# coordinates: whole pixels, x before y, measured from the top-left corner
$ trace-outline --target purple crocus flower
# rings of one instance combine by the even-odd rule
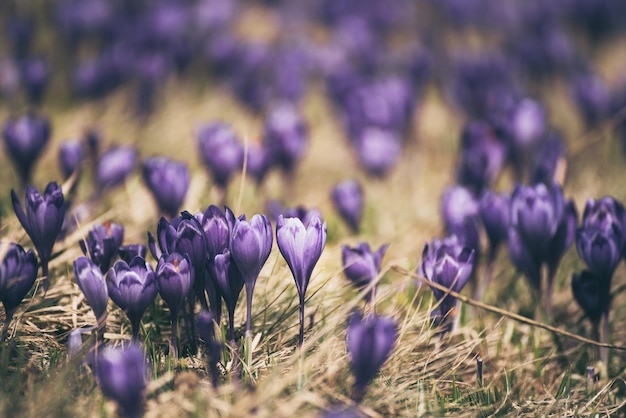
[[[382,178],[393,168],[401,156],[402,150],[402,145],[401,138],[395,132],[374,127],[365,127],[355,139],[354,146],[359,164],[371,176]]]
[[[143,166],[143,176],[144,180],[156,201],[160,211],[166,214],[172,218],[176,216],[184,201],[189,184],[189,170],[186,163],[172,160],[166,157],[156,156],[145,160]]]
[[[490,260],[495,259],[497,249],[502,242],[506,242],[508,235],[510,212],[510,197],[506,194],[497,194],[491,190],[486,190],[481,196],[479,204],[479,214],[486,232],[490,244],[489,257]]]
[[[244,152],[243,146],[233,130],[229,125],[221,122],[217,122],[200,127],[196,133],[196,138],[202,160],[207,168],[211,173],[214,181],[220,189],[225,189],[229,181],[233,174],[242,168]]]
[[[83,148],[83,143],[78,140],[69,140],[62,143],[59,148],[58,158],[60,167],[64,178],[67,179],[81,166],[86,156],[85,151]]]
[[[381,261],[388,247],[388,244],[382,245],[374,254],[368,243],[363,242],[353,248],[343,245],[342,248],[342,262],[344,269],[344,274],[348,280],[360,290],[364,289],[372,283],[380,273]],[[373,300],[376,288],[374,287],[371,292],[367,294],[368,299]]]
[[[359,182],[355,180],[344,180],[336,185],[332,190],[331,195],[334,206],[341,217],[348,225],[350,229],[354,234],[358,233],[363,213],[364,200],[363,189]]]
[[[106,321],[106,314],[108,299],[108,292],[107,285],[99,268],[88,257],[80,256],[73,262],[75,276],[79,287],[84,295],[89,305],[92,309],[95,315],[99,326]]]
[[[112,300],[125,312],[128,317],[132,327],[132,335],[134,340],[137,341],[138,337],[140,321],[146,308],[152,303],[158,291],[155,274],[151,266],[142,257],[135,257],[129,264],[120,259],[108,272],[106,277],[108,292]]]
[[[607,282],[601,278],[595,276],[590,270],[584,270],[581,274],[572,274],[572,289],[575,299],[581,307],[587,316],[593,322],[594,332],[597,334],[598,325],[603,316],[608,314],[610,303],[610,288]],[[595,335],[597,340],[599,335]]]
[[[118,254],[118,251],[123,241],[124,233],[124,226],[106,221],[103,225],[96,225],[90,230],[86,239],[79,241],[83,254],[89,257],[95,264],[99,266],[103,274],[106,273]]]
[[[276,235],[277,244],[293,275],[299,295],[300,311],[300,322],[299,347],[303,344],[304,334],[304,307],[306,291],[314,268],[325,246],[327,234],[327,225],[318,217],[313,217],[306,227],[299,218],[285,218],[281,215],[277,220]]]
[[[247,156],[246,163],[247,161],[246,173],[256,181],[257,185],[262,184],[272,164],[272,157],[269,150],[264,146],[256,142],[251,142],[248,146]]]
[[[156,275],[159,293],[170,309],[172,328],[170,347],[175,358],[178,358],[177,337],[177,328],[178,314],[183,305],[183,303],[193,286],[194,280],[192,267],[188,255],[184,255],[174,252],[168,255],[162,255],[158,262],[156,270]]]
[[[493,127],[487,123],[479,121],[469,122],[464,129],[461,137],[460,160],[458,172],[458,181],[462,184],[472,189],[473,193],[479,193],[486,187],[490,186],[500,172],[504,164],[507,150],[505,143],[497,136]]]
[[[15,192],[12,188],[11,197],[14,211],[20,223],[33,242],[41,262],[42,274],[44,276],[43,287],[45,293],[49,287],[48,272],[48,265],[54,244],[61,231],[65,217],[66,205],[61,187],[55,182],[51,182],[46,186],[43,196],[33,185],[28,185],[26,189],[25,212]]]
[[[352,399],[356,402],[360,402],[364,395],[367,387],[389,357],[397,341],[398,335],[397,324],[394,319],[382,316],[372,315],[364,317],[356,311],[351,314],[347,334],[347,345],[350,356],[351,369],[355,377],[355,382],[353,388]]]
[[[250,338],[251,334],[251,314],[253,293],[256,282],[261,270],[268,258],[273,244],[273,234],[271,225],[268,219],[265,215],[255,214],[248,223],[244,218],[236,219],[231,232],[230,251],[232,258],[238,269],[244,281],[246,290],[247,312],[246,333]]]
[[[97,383],[104,395],[116,402],[118,406],[118,413],[125,418],[137,418],[142,415],[144,392],[148,382],[148,368],[143,350],[138,344],[134,343],[124,348],[118,347],[117,348],[107,347],[102,350],[96,359],[94,371]]]
[[[224,301],[226,305],[229,317],[229,339],[234,340],[234,312],[241,292],[244,286],[245,282],[244,278],[241,274],[236,266],[231,266],[231,254],[228,249],[224,249],[223,253],[215,255],[212,262],[208,264],[209,275]]]
[[[17,118],[11,118],[6,121],[3,128],[3,137],[7,151],[9,155],[16,167],[22,184],[26,185],[30,180],[34,164],[39,157],[49,141],[51,132],[50,121],[44,117],[40,117],[33,113],[29,113]]]
[[[511,197],[511,210],[510,215],[511,229],[509,233],[509,249],[511,257],[516,267],[526,275],[534,289],[537,297],[541,297],[541,265],[548,265],[548,288],[544,306],[547,317],[551,316],[551,297],[553,281],[560,260],[573,241],[576,227],[577,218],[575,206],[572,201],[565,202],[561,188],[556,183],[549,189],[541,183],[534,186],[517,186]]]
[[[0,301],[3,304],[6,315],[5,322],[0,335],[0,341],[4,340],[6,334],[13,316],[18,307],[36,280],[38,268],[37,258],[32,250],[25,251],[20,245],[13,243],[4,243],[0,242]]]
[[[42,101],[49,78],[49,68],[45,59],[39,56],[33,56],[26,58],[20,63],[21,71],[21,81],[26,91],[29,101],[38,106]]]
[[[461,291],[468,281],[473,269],[475,254],[473,249],[463,246],[454,234],[442,240],[437,239],[425,244],[422,256],[421,273],[429,280],[457,292]],[[454,311],[458,303],[457,299],[447,295],[444,291],[433,288],[433,292],[439,303],[438,309],[432,313],[436,321],[440,323],[455,315]]]
[[[305,122],[296,105],[288,102],[280,102],[273,105],[269,110],[265,124],[263,138],[264,145],[268,150],[273,162],[280,167],[287,173],[292,173],[298,161],[303,157],[306,150],[308,140],[307,136],[308,130]]]
[[[120,258],[128,263],[134,258],[138,256],[145,259],[148,249],[146,245],[140,244],[130,244],[128,245],[119,247],[118,252]]]
[[[114,187],[124,182],[129,175],[134,171],[136,165],[138,152],[133,146],[113,146],[99,157],[96,170],[96,181],[98,189],[101,191],[107,188]]]
[[[600,123],[609,117],[611,109],[611,92],[609,87],[601,77],[592,73],[579,76],[573,79],[571,90],[572,97],[582,116],[587,128],[592,128]]]
[[[478,228],[478,214],[479,204],[478,200],[470,190],[463,186],[456,185],[446,188],[443,194],[441,204],[445,227],[447,233],[456,235],[462,245],[466,246],[473,249],[478,253],[480,250],[480,234]]]

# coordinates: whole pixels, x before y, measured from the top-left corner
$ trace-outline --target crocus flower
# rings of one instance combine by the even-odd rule
[[[162,255],[157,265],[156,274],[159,293],[170,309],[172,328],[170,347],[175,358],[178,356],[177,339],[177,328],[178,314],[186,297],[193,286],[194,279],[191,264],[188,255],[184,255],[174,252],[168,255]]]
[[[11,191],[11,197],[14,210],[20,223],[33,242],[41,262],[44,292],[49,288],[48,271],[48,265],[54,244],[61,231],[65,217],[66,205],[61,187],[55,182],[51,182],[46,186],[43,196],[34,186],[30,185],[26,188],[25,212],[14,190]]]
[[[69,178],[81,165],[86,156],[85,153],[82,142],[77,140],[69,140],[62,143],[59,148],[58,158],[61,171],[65,179]]]
[[[145,160],[143,166],[143,178],[151,192],[157,203],[161,212],[165,213],[172,218],[176,216],[184,201],[189,184],[189,170],[186,163],[172,160],[166,157],[155,156]]]
[[[198,316],[196,323],[198,333],[204,342],[205,343],[208,357],[208,364],[211,374],[213,387],[217,388],[219,380],[219,372],[217,365],[221,356],[222,346],[215,336],[215,326],[214,317],[209,311],[202,311]]]
[[[490,245],[489,256],[490,260],[494,259],[496,254],[497,249],[502,242],[506,242],[508,234],[510,211],[509,205],[511,200],[507,194],[497,194],[490,190],[486,190],[481,196],[479,204],[479,214],[486,232]]]
[[[268,113],[264,128],[263,141],[264,145],[268,150],[273,162],[283,169],[287,173],[292,173],[298,161],[303,157],[306,150],[308,140],[307,136],[308,132],[305,122],[296,105],[289,102],[280,102],[273,104]]]
[[[360,290],[364,289],[373,282],[380,273],[381,261],[389,245],[382,245],[374,254],[368,243],[363,242],[353,248],[343,245],[342,248],[342,262],[344,269],[344,274],[348,280],[356,286]],[[372,300],[375,292],[375,288],[367,295],[368,299]]]
[[[124,226],[106,221],[103,225],[96,225],[90,230],[86,239],[78,241],[84,254],[89,257],[95,264],[99,266],[103,274],[106,273],[118,254],[118,251],[123,241],[124,233]]]
[[[597,325],[600,321],[603,315],[608,314],[610,302],[610,289],[607,282],[597,277],[589,270],[584,270],[581,274],[572,274],[572,289],[575,299],[582,308],[585,313],[594,324],[597,333]]]
[[[26,185],[30,180],[32,172],[32,167],[41,154],[50,139],[51,129],[49,120],[44,117],[40,117],[33,113],[29,113],[17,118],[8,119],[5,123],[3,129],[3,137],[7,151],[9,155],[16,167],[22,184]]]
[[[474,250],[460,244],[457,236],[453,235],[442,240],[437,239],[425,244],[422,256],[421,273],[429,280],[457,292],[461,291],[468,281],[472,273],[474,261]],[[432,314],[439,323],[447,320],[450,316],[454,316],[454,311],[459,301],[440,290],[433,287],[433,292],[439,303],[437,310]]]
[[[258,185],[262,184],[271,166],[272,162],[270,152],[266,147],[256,142],[250,142],[248,145],[247,157],[246,162],[247,163],[246,170],[247,175],[253,178]]]
[[[39,56],[30,56],[20,62],[21,72],[21,81],[30,102],[36,105],[40,104],[43,98],[49,78],[50,73],[48,65],[45,59]]]
[[[244,218],[236,220],[231,233],[230,251],[232,258],[244,280],[246,291],[247,311],[246,334],[251,337],[251,315],[253,291],[257,280],[261,270],[268,258],[273,244],[273,234],[270,222],[265,215],[255,214],[248,223]]]
[[[397,324],[394,319],[382,316],[371,315],[364,318],[359,312],[355,312],[351,314],[347,335],[347,345],[350,356],[351,368],[355,378],[352,397],[356,402],[360,402],[364,395],[367,387],[374,378],[382,366],[389,357],[396,343],[398,336]]]
[[[480,233],[478,229],[478,217],[479,201],[467,187],[456,185],[446,188],[443,194],[442,199],[441,206],[446,232],[451,235],[456,235],[462,245],[474,249],[477,254],[480,250]]]
[[[551,190],[542,183],[533,186],[517,186],[512,194],[510,215],[511,229],[509,233],[509,249],[511,257],[516,267],[526,275],[535,291],[535,296],[541,298],[541,266],[545,264],[548,268],[548,280],[547,293],[544,303],[545,314],[551,317],[551,299],[553,280],[561,258],[574,240],[577,219],[576,210],[572,201],[565,201],[562,191],[557,184],[552,184]]]
[[[120,259],[108,272],[106,277],[108,292],[111,298],[127,315],[130,321],[132,328],[132,335],[134,340],[138,340],[139,327],[140,321],[146,308],[152,303],[158,291],[155,274],[151,266],[142,257],[135,257],[129,264]]]
[[[96,169],[96,181],[98,189],[101,191],[107,188],[114,187],[124,182],[129,175],[134,171],[137,160],[137,150],[131,146],[113,146],[99,157]]]
[[[325,246],[327,234],[327,225],[318,217],[313,217],[306,227],[299,218],[285,218],[281,215],[278,219],[276,233],[277,244],[293,275],[299,295],[300,311],[300,322],[299,347],[303,344],[304,334],[304,307],[306,291],[314,268]]]
[[[363,129],[354,142],[354,147],[356,151],[358,161],[361,166],[369,175],[380,178],[384,177],[395,165],[401,156],[402,150],[401,138],[394,132],[374,127],[368,127]]]
[[[348,225],[350,229],[354,234],[358,233],[363,213],[364,200],[363,189],[358,181],[354,180],[344,180],[333,187],[331,194],[332,200],[335,208],[341,217]]]
[[[107,285],[99,268],[88,257],[80,256],[73,262],[75,276],[79,287],[84,295],[89,305],[92,309],[100,326],[106,319],[106,312],[108,300],[108,294]]]
[[[244,286],[245,281],[237,266],[231,266],[231,252],[226,248],[223,253],[215,255],[212,262],[209,263],[208,267],[210,276],[217,288],[226,305],[229,317],[229,339],[234,340],[234,312],[241,292]]]
[[[38,267],[37,258],[32,250],[25,251],[20,245],[12,243],[0,243],[0,301],[4,306],[6,316],[4,325],[0,334],[0,341],[3,340],[8,330],[12,317],[26,295],[33,285],[37,276]]]
[[[130,244],[128,245],[119,247],[118,252],[120,258],[128,263],[134,258],[138,256],[145,259],[148,249],[146,245],[140,244]]]
[[[225,123],[217,122],[212,124],[203,126],[198,129],[196,133],[196,138],[201,157],[206,167],[210,171],[214,181],[220,189],[225,189],[230,179],[234,173],[241,169],[243,163],[244,151],[242,144],[231,127]]]
[[[137,418],[142,415],[144,392],[148,382],[148,368],[143,350],[138,344],[132,344],[124,348],[120,347],[115,348],[107,347],[100,352],[96,360],[94,371],[97,383],[104,395],[113,400],[117,403],[120,415],[125,418]]]

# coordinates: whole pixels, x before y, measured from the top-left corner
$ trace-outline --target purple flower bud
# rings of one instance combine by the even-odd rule
[[[363,213],[364,199],[363,190],[359,182],[355,180],[346,180],[339,183],[332,189],[331,196],[335,207],[342,219],[346,222],[353,233],[358,233]]]
[[[73,264],[75,276],[79,287],[83,293],[87,301],[94,313],[98,322],[106,318],[106,313],[108,298],[108,294],[107,285],[99,268],[90,260],[86,257],[82,256],[76,259]]]
[[[456,185],[446,188],[442,196],[441,206],[444,222],[448,230],[457,225],[461,225],[469,218],[476,218],[479,208],[479,202],[469,189],[462,186]]]
[[[531,178],[532,184],[543,183],[549,186],[554,182],[564,181],[559,177],[565,174],[563,170],[565,161],[565,147],[561,138],[557,134],[553,134],[542,143],[537,152],[535,159],[535,164]]]
[[[236,265],[239,272],[245,283],[246,288],[247,308],[247,333],[251,332],[251,310],[253,291],[258,277],[263,266],[267,260],[271,251],[273,240],[273,234],[271,225],[266,216],[257,214],[253,216],[249,223],[245,219],[237,219],[232,229],[231,235],[230,252],[232,259]]]
[[[522,100],[518,103],[512,116],[511,127],[517,149],[527,149],[537,143],[541,138],[544,133],[546,126],[546,117],[544,108],[537,101],[527,98]]]
[[[349,326],[347,332],[347,345],[350,356],[351,369],[355,377],[353,393],[353,398],[357,403],[361,400],[369,384],[389,357],[396,343],[398,336],[397,324],[394,319],[382,316],[371,315],[364,318],[359,312],[353,312],[350,317]]]
[[[210,205],[203,214],[197,214],[196,217],[201,224],[206,238],[208,259],[213,259],[217,254],[221,254],[226,249],[230,248],[230,227],[225,214],[220,208],[214,205]]]
[[[174,252],[168,255],[162,255],[157,265],[156,272],[159,293],[170,309],[171,312],[177,313],[182,305],[185,298],[188,294],[193,285],[194,280],[190,261],[188,256]]]
[[[97,357],[94,370],[97,383],[105,396],[109,397],[117,403],[120,415],[126,418],[133,418],[141,416],[143,405],[144,392],[147,385],[148,368],[143,350],[139,345],[132,344],[124,348],[105,347]]]
[[[602,280],[606,280],[610,281],[617,266],[622,257],[622,249],[620,245],[622,241],[622,236],[621,231],[616,228],[613,232],[608,234],[599,229],[588,230],[579,228],[576,234],[577,251],[580,257],[587,265],[592,274]]]
[[[59,148],[58,158],[61,171],[65,179],[69,178],[81,165],[86,156],[84,151],[82,142],[77,140],[69,140],[62,143]]]
[[[103,224],[94,226],[89,232],[86,240],[79,241],[83,254],[89,257],[95,264],[99,266],[103,274],[105,274],[118,254],[118,250],[123,241],[124,233],[124,226],[112,223],[107,221]]]
[[[146,245],[140,244],[130,244],[128,245],[119,247],[118,252],[120,258],[128,263],[134,258],[138,256],[145,259],[148,249]]]
[[[279,166],[286,172],[293,172],[298,161],[302,159],[306,150],[308,139],[308,130],[305,122],[296,105],[288,102],[281,102],[272,106],[269,111],[264,127],[263,142],[275,164]]]
[[[21,77],[22,83],[27,93],[30,102],[36,104],[40,104],[42,100],[49,77],[49,69],[46,61],[42,57],[32,56],[25,59],[21,62]]]
[[[626,240],[626,212],[621,202],[610,196],[606,196],[597,200],[589,199],[586,203],[582,223],[582,228],[586,230],[600,229],[606,234],[611,234],[616,228],[621,231],[623,241],[622,246]]]
[[[220,188],[225,189],[232,175],[242,168],[244,153],[243,147],[235,133],[229,125],[220,122],[216,122],[211,124],[202,126],[196,131],[196,138],[202,160],[207,168],[211,172],[214,181]]]
[[[394,132],[373,127],[365,127],[355,141],[354,145],[359,163],[368,174],[375,177],[384,177],[395,165],[401,156],[402,150],[401,138]]]
[[[327,234],[327,224],[318,217],[313,217],[306,227],[299,218],[284,218],[281,214],[277,221],[276,234],[277,244],[293,275],[299,295],[300,311],[300,323],[299,346],[303,344],[304,334],[304,307],[306,291],[314,268],[325,246]]]
[[[39,157],[49,141],[51,130],[50,123],[48,119],[44,117],[38,117],[36,114],[30,113],[17,118],[11,118],[6,121],[3,128],[3,137],[7,151],[18,171],[21,180],[23,184],[27,184],[30,180],[33,165]]]
[[[109,294],[114,303],[120,307],[127,315],[132,326],[133,338],[137,340],[139,329],[139,323],[145,310],[153,301],[158,291],[155,274],[151,266],[142,257],[135,257],[130,263],[120,260],[109,270],[106,276],[107,286]]]
[[[244,279],[236,265],[231,265],[231,252],[226,248],[221,254],[216,254],[213,259],[208,264],[208,268],[211,278],[216,285],[222,298],[224,299],[229,315],[229,324],[232,332],[234,317],[234,313],[239,297],[244,285]]]
[[[461,137],[460,164],[458,175],[459,182],[469,187],[474,191],[478,193],[493,182],[501,170],[504,164],[507,150],[505,145],[496,134],[493,127],[487,123],[474,121],[469,123],[464,129]]]
[[[97,165],[96,174],[96,181],[100,190],[113,187],[123,183],[128,176],[134,171],[137,160],[137,150],[131,146],[114,146],[101,155]]]
[[[172,218],[176,216],[184,201],[189,184],[189,170],[186,163],[172,160],[166,157],[161,157],[157,156],[146,159],[143,166],[143,176],[146,183],[157,203],[161,212],[165,213]]]
[[[584,311],[591,321],[595,323],[599,322],[602,315],[608,313],[610,301],[610,287],[609,282],[601,277],[596,276],[591,272],[586,270],[581,273],[572,275],[572,289],[575,299]]]
[[[494,259],[496,250],[500,244],[508,239],[508,234],[510,211],[510,197],[506,194],[497,194],[490,190],[486,190],[481,197],[479,205],[479,214],[485,229],[490,245],[490,257]]]
[[[25,251],[20,245],[12,243],[4,243],[0,242],[0,301],[4,306],[6,316],[4,326],[0,335],[0,341],[2,341],[7,331],[12,317],[24,298],[35,282],[37,275],[38,267],[37,258],[32,250]]]
[[[255,142],[251,142],[248,146],[247,161],[247,174],[255,180],[258,185],[262,184],[272,164],[272,157],[269,151],[266,147]]]
[[[541,287],[541,263],[535,260],[530,251],[522,241],[519,234],[515,228],[509,228],[507,244],[510,258],[517,270],[523,273],[528,279],[533,287],[537,289]]]
[[[379,275],[382,259],[388,247],[388,244],[383,245],[373,254],[368,243],[362,241],[358,246],[351,248],[346,245],[342,246],[342,262],[346,278],[352,282],[357,288],[362,289],[366,287]]]
[[[589,74],[580,76],[573,80],[573,85],[570,90],[574,100],[583,118],[588,129],[600,123],[609,117],[611,109],[611,92],[605,81],[597,75],[593,74]]]
[[[34,186],[28,185],[26,189],[25,213],[14,189],[10,192],[14,210],[20,223],[31,239],[36,249],[42,264],[42,273],[45,278],[43,283],[44,291],[48,290],[48,265],[54,244],[61,231],[65,217],[66,207],[62,190],[60,186],[55,182],[51,182],[46,186],[43,197]]]

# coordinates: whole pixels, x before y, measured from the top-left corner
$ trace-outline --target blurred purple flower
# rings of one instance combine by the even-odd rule
[[[332,201],[337,211],[341,217],[348,225],[353,234],[358,233],[363,213],[364,199],[362,186],[357,180],[344,180],[334,186],[331,192]]]
[[[372,251],[368,243],[362,242],[353,248],[343,245],[342,248],[342,263],[344,270],[344,274],[351,283],[360,290],[364,289],[372,283],[380,273],[381,263],[388,246],[387,244],[383,245],[374,253]],[[368,293],[367,298],[372,300],[376,290],[376,286]]]
[[[51,132],[50,121],[44,117],[40,117],[33,113],[29,113],[17,118],[11,118],[6,121],[3,128],[3,137],[8,154],[16,167],[22,184],[25,185],[30,181],[33,165],[39,157],[49,141]]]
[[[78,241],[84,255],[88,256],[101,270],[104,275],[107,271],[118,254],[118,250],[123,241],[124,233],[124,226],[112,223],[108,221],[101,225],[96,225],[90,230],[86,239]]]
[[[144,160],[143,167],[143,176],[144,180],[156,201],[160,211],[173,218],[177,215],[184,201],[189,184],[189,178],[190,174],[186,163],[172,160],[166,157],[156,156]]]
[[[401,138],[393,132],[373,127],[367,127],[362,129],[361,134],[355,139],[354,146],[359,163],[364,170],[371,176],[382,178],[392,169],[401,157],[402,149]]]
[[[26,58],[20,62],[21,72],[21,82],[25,89],[30,102],[36,105],[40,104],[43,98],[48,81],[50,77],[49,70],[46,60],[38,56],[32,56],[27,58]]]
[[[505,160],[507,151],[505,143],[496,135],[492,126],[487,123],[478,121],[474,121],[467,124],[463,130],[461,138],[460,161],[457,178],[460,183],[470,188],[476,193],[480,193],[485,187],[489,187],[497,177],[503,167]]]
[[[595,276],[591,271],[585,270],[581,273],[572,275],[572,290],[574,298],[590,320],[594,323],[595,328],[600,321],[602,316],[608,314],[610,303],[610,285],[607,281],[600,277]]]
[[[211,124],[202,126],[196,131],[196,138],[202,160],[207,168],[211,173],[214,181],[220,188],[225,189],[229,181],[233,174],[242,168],[244,153],[243,147],[232,128],[224,123],[220,122],[216,122]]]
[[[79,287],[84,295],[89,305],[92,309],[99,325],[106,320],[106,314],[108,299],[108,294],[107,285],[103,276],[99,268],[90,260],[86,257],[82,256],[76,259],[73,264],[75,276]]]
[[[571,94],[576,105],[583,119],[587,129],[591,129],[609,118],[611,114],[611,92],[605,81],[599,76],[595,74],[585,74],[572,79]]]
[[[219,371],[217,365],[221,357],[222,345],[216,337],[215,332],[215,327],[214,316],[209,311],[202,311],[198,316],[196,323],[196,327],[200,336],[204,342],[206,346],[208,357],[208,363],[211,374],[213,387],[217,388],[219,380]]]
[[[263,143],[267,150],[274,164],[278,165],[284,172],[289,173],[293,172],[298,161],[302,159],[306,151],[308,140],[308,129],[305,121],[303,117],[295,104],[286,101],[275,103],[269,110],[265,123],[263,137]]]
[[[61,187],[55,182],[51,182],[46,186],[43,197],[33,185],[26,186],[25,213],[15,191],[11,189],[11,196],[13,208],[20,223],[30,238],[36,249],[41,262],[42,274],[44,276],[43,287],[45,293],[49,288],[48,272],[48,265],[56,239],[61,232],[67,207]]]
[[[83,143],[78,140],[68,140],[60,143],[58,158],[62,174],[67,180],[82,164],[86,156],[86,153],[83,147]]]
[[[134,341],[138,341],[139,327],[141,318],[145,310],[153,301],[158,291],[155,274],[151,266],[142,257],[135,257],[130,263],[120,260],[107,272],[106,279],[108,292],[112,300],[125,312],[128,317],[132,327],[132,336]]]
[[[97,164],[96,175],[96,181],[99,191],[113,187],[123,183],[126,179],[135,169],[138,153],[134,147],[130,146],[114,146],[101,155]]]
[[[495,259],[497,249],[502,242],[506,242],[508,238],[508,234],[510,213],[510,197],[506,194],[497,194],[491,190],[486,190],[481,196],[479,204],[479,214],[486,232],[490,245],[489,256],[490,260]]]
[[[254,179],[258,185],[262,184],[272,164],[271,155],[268,149],[264,146],[256,142],[251,142],[248,147],[247,160],[246,159],[247,165],[246,170],[248,175]]]

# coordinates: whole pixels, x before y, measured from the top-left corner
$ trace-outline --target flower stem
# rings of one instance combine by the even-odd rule
[[[44,297],[47,292],[49,288],[49,268],[48,261],[46,258],[40,257],[41,259],[41,264],[43,281],[43,285]]]
[[[177,343],[178,345],[177,338],[178,327],[177,324],[178,312],[179,311],[175,310],[171,312],[171,331],[170,350],[171,356],[176,360],[178,360],[178,348]]]
[[[301,298],[300,303],[300,310],[299,314],[300,320],[299,335],[298,344],[298,348],[301,348],[303,344],[304,338],[304,298]]]

